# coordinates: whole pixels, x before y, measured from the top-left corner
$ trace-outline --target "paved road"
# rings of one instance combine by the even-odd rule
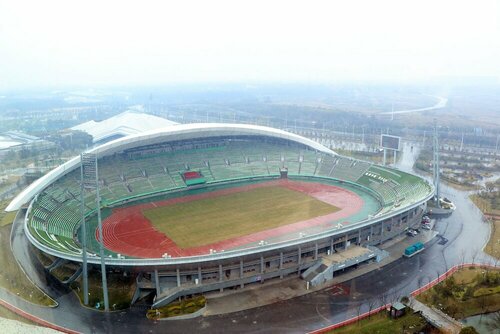
[[[154,333],[158,332],[181,333],[197,331],[217,332],[301,333],[336,323],[380,305],[400,298],[434,279],[452,266],[464,262],[475,262],[494,263],[491,258],[480,251],[489,237],[489,225],[483,222],[481,213],[470,201],[465,193],[443,186],[443,194],[457,203],[457,210],[452,216],[438,220],[435,227],[449,242],[439,246],[437,237],[429,243],[425,251],[410,259],[402,258],[384,267],[344,283],[350,290],[350,295],[338,295],[327,289],[271,305],[229,314],[206,317],[185,321],[164,321],[156,322],[148,321],[144,316],[144,309],[135,308],[125,311],[106,314],[83,308],[79,304],[73,293],[49,280],[34,266],[26,249],[27,242],[17,223],[13,243],[13,248],[16,256],[30,274],[37,276],[36,281],[45,285],[45,289],[58,300],[59,307],[52,309],[45,308],[30,304],[0,289],[0,297],[32,314],[62,326],[84,332],[133,333]],[[407,153],[409,146],[405,146],[401,168],[407,168],[416,154]]]
[[[412,109],[393,111],[383,112],[379,113],[383,115],[400,114],[404,114],[408,113],[417,112],[427,111],[439,109],[446,107],[448,100],[448,98],[441,97],[437,96],[433,96],[438,99],[438,101],[435,105],[428,107]]]

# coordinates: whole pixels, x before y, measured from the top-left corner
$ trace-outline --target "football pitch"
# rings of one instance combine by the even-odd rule
[[[338,211],[339,208],[321,201],[304,193],[279,186],[270,186],[224,195],[216,196],[208,198],[143,210],[143,214],[157,230],[163,233],[180,247],[184,249],[206,245],[233,238],[240,237],[251,234],[325,215]]]

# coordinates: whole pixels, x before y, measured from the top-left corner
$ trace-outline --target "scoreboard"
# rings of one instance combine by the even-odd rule
[[[401,137],[382,134],[381,137],[381,147],[385,149],[388,149],[398,151],[400,150],[400,147]]]

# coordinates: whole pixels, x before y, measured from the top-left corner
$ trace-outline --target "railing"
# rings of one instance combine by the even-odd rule
[[[232,258],[267,251],[273,251],[279,249],[298,245],[303,243],[316,241],[320,239],[351,232],[358,229],[374,224],[417,207],[432,198],[434,194],[433,186],[429,184],[431,190],[426,197],[405,207],[399,207],[374,217],[368,218],[341,229],[324,231],[314,234],[289,240],[261,246],[255,246],[240,250],[235,250],[196,256],[171,258],[165,259],[161,258],[155,259],[124,259],[106,258],[105,262],[110,265],[129,266],[146,266],[197,263]],[[41,250],[54,256],[59,257],[78,262],[82,261],[82,256],[72,255],[59,251],[53,249],[43,244],[33,237],[27,228],[26,228],[28,239]],[[331,180],[344,183],[369,191],[373,194],[373,190],[353,182],[340,180],[335,178],[318,176],[312,178]],[[89,257],[87,262],[97,264],[101,263],[98,257]],[[28,226],[28,217],[34,201],[32,201],[28,209],[25,220],[25,227]],[[249,179],[256,178],[252,176],[251,178],[243,178],[239,180],[243,181]]]

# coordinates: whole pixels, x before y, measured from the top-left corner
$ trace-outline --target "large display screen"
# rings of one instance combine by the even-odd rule
[[[381,147],[384,148],[394,150],[399,150],[400,148],[400,143],[401,137],[381,134]]]

